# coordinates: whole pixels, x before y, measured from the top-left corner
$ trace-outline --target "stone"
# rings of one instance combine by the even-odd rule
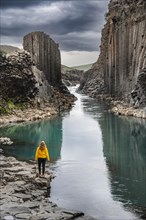
[[[5,137],[1,137],[0,140],[0,144],[5,145],[12,145],[13,143],[14,142],[9,139],[11,138]]]
[[[23,213],[21,214],[17,214],[15,215],[17,219],[21,219],[25,220],[26,219],[30,219],[30,215],[27,213]]]
[[[22,168],[15,167],[11,167],[9,168],[5,168],[5,172],[6,174],[12,172],[12,173],[16,173],[24,170],[24,168],[20,167]]]
[[[4,216],[3,219],[4,220],[14,220],[14,217],[10,215],[6,215],[8,216]]]
[[[35,210],[33,209],[38,209],[40,205],[39,202],[33,201],[28,201],[24,203],[24,206],[30,209]]]
[[[23,204],[22,206],[20,205],[16,206],[12,204],[13,205],[8,204],[10,205],[3,205],[1,206],[1,210],[3,210],[12,215],[14,215],[22,213],[31,213],[30,209],[26,207],[23,207]]]
[[[3,152],[3,149],[0,148],[0,154],[4,153]]]
[[[23,199],[23,201],[27,201],[32,199],[32,196],[27,194],[21,193],[15,193],[15,197]]]

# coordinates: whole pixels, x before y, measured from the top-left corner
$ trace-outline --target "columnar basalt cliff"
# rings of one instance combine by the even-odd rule
[[[124,102],[135,107],[142,107],[146,106],[146,1],[142,0],[111,0],[109,4],[109,10],[105,17],[107,21],[102,31],[102,36],[100,50],[100,55],[96,64],[93,65],[92,69],[87,72],[81,83],[81,89],[92,96],[95,97],[100,94],[107,94],[117,99],[124,100]]]
[[[23,42],[23,46],[26,51],[30,52],[31,55],[34,62],[38,69],[44,72],[47,80],[48,80],[49,84],[50,84],[54,86],[59,85],[61,82],[61,61],[60,54],[59,45],[54,42],[48,35],[42,32],[33,32],[24,36]]]

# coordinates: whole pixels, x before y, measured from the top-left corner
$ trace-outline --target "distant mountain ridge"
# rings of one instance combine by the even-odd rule
[[[94,63],[90,63],[92,64],[88,64],[77,66],[72,66],[71,68],[79,70],[83,70],[84,72],[90,69],[91,69],[91,68]]]
[[[71,70],[75,70],[73,69],[84,71],[84,72],[90,70],[88,69],[92,69],[91,68],[94,63],[90,63],[92,64],[88,64],[76,66],[69,67],[65,65],[62,64],[61,67],[62,72],[70,71]]]
[[[0,45],[0,51],[2,51],[6,53],[11,53],[23,50],[21,49],[20,48],[8,45]]]

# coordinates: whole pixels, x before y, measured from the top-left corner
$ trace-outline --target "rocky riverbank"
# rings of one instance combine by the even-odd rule
[[[53,94],[49,101],[47,101],[47,100],[42,103],[28,103],[24,104],[21,108],[17,108],[16,106],[11,106],[11,105],[4,109],[7,109],[7,113],[0,113],[0,126],[6,125],[10,123],[16,123],[27,122],[32,121],[41,120],[45,118],[48,118],[59,115],[60,113],[64,111],[68,111],[72,106],[74,102],[77,98],[73,95],[69,94],[64,94],[60,92],[57,90],[53,89]]]
[[[49,118],[58,114],[58,112],[52,107],[44,107],[46,108],[36,109],[35,108],[33,109],[31,108],[23,110],[20,109],[16,110],[12,110],[14,111],[10,114],[4,114],[0,116],[0,125],[4,126],[10,123],[18,123],[32,121],[40,120],[45,118]]]
[[[42,178],[37,177],[36,172],[36,166],[34,161],[29,161],[29,163],[17,161],[14,157],[5,157],[4,155],[0,155],[0,161],[1,161],[0,165],[1,169],[0,184],[0,189],[1,193],[0,204],[1,208],[0,211],[0,215],[2,220],[18,220],[23,219],[23,220],[27,219],[32,220],[60,220],[62,219],[67,220],[72,219],[83,220],[81,219],[87,220],[91,220],[94,218],[84,216],[84,213],[78,211],[68,210],[61,208],[57,207],[57,205],[52,203],[49,198],[50,188],[50,184],[53,177],[53,173],[49,169],[49,164],[47,164],[45,177],[40,177]]]
[[[133,116],[139,118],[141,118],[146,119],[146,106],[145,108],[137,109],[133,108],[135,107],[131,107],[125,106],[121,104],[117,104],[116,106],[112,107],[111,111],[115,113],[117,115]]]
[[[105,94],[97,95],[96,95],[92,93],[90,95],[89,94],[84,92],[84,94],[86,94],[95,99],[95,101],[102,101],[108,104],[109,106],[109,111],[115,113],[113,114],[119,115],[132,116],[136,118],[141,118],[146,119],[146,107],[135,107],[124,102],[125,101],[120,100],[116,100],[110,96]]]

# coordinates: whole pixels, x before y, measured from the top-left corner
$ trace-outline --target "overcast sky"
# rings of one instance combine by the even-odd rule
[[[101,30],[104,26],[105,22],[104,16],[107,11],[108,4],[109,0],[45,0],[0,0],[1,12],[0,16],[1,18],[1,44],[13,45],[14,46],[22,47],[23,37],[30,32],[37,31],[43,31],[46,33],[60,45],[62,65],[63,64],[70,66],[92,63],[96,61],[99,53],[99,48],[101,36]]]

